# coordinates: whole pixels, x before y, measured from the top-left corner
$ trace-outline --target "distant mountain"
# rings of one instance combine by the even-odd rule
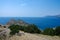
[[[56,17],[60,17],[60,15],[56,15]]]
[[[60,15],[56,15],[54,16],[45,16],[48,17],[58,17],[59,19]]]

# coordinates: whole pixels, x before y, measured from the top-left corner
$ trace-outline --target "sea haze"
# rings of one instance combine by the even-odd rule
[[[5,25],[8,21],[9,23],[9,20],[13,18],[13,19],[18,20],[19,19],[31,24],[35,24],[38,28],[43,29],[50,27],[52,28],[58,26],[60,26],[60,17],[54,16],[48,16],[44,17],[0,17],[0,24],[1,24]]]

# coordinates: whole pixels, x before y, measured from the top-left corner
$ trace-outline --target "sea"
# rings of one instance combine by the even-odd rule
[[[39,29],[44,30],[46,28],[53,28],[59,26],[60,26],[60,17],[0,17],[0,24],[3,24],[4,25],[8,22],[13,18],[13,19],[18,20],[19,19],[31,24],[35,24]]]

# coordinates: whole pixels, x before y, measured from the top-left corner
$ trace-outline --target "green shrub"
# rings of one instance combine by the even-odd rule
[[[40,33],[41,32],[36,25],[33,24],[29,25],[29,26],[24,28],[24,31],[30,33]]]
[[[54,32],[53,28],[46,28],[43,32],[43,34],[47,35],[51,35],[51,36],[55,35]]]
[[[60,35],[60,26],[57,26],[55,30],[55,35]]]
[[[24,31],[24,26],[20,26],[19,29],[19,30]]]
[[[9,27],[11,31],[10,34],[13,35],[16,33],[20,32],[19,31],[20,26],[18,25],[12,25]]]
[[[28,33],[40,33],[41,32],[36,25],[32,24],[30,25],[26,26],[28,27],[24,26],[20,26],[20,30],[21,30]]]
[[[11,31],[10,34],[13,35],[14,35],[14,34],[19,32],[19,30],[21,30],[28,33],[41,33],[41,32],[36,25],[32,24],[30,25],[26,26],[28,27],[24,26],[14,25],[12,25],[9,27]]]

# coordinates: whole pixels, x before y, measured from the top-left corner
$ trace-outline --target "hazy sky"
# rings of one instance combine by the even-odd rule
[[[0,17],[39,17],[51,15],[60,15],[60,0],[0,0]]]

